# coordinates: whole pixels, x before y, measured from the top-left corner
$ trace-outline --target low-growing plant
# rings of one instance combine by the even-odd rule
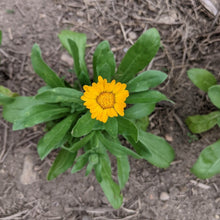
[[[112,206],[117,209],[121,206],[123,199],[121,192],[129,178],[130,169],[128,155],[138,159],[143,159],[160,168],[167,168],[174,159],[174,152],[171,146],[162,138],[145,131],[148,124],[148,116],[154,111],[156,103],[162,100],[168,100],[166,96],[156,90],[151,89],[162,83],[168,76],[159,70],[151,70],[145,71],[136,76],[152,59],[156,54],[160,46],[160,35],[156,29],[152,28],[142,34],[136,42],[127,52],[116,70],[116,63],[108,41],[102,41],[97,47],[93,56],[93,78],[90,80],[85,60],[86,38],[85,34],[64,30],[59,35],[60,42],[73,58],[74,62],[74,72],[78,78],[73,85],[58,77],[56,73],[43,61],[39,47],[36,43],[32,49],[31,58],[33,69],[45,82],[46,86],[39,89],[36,95],[27,97],[15,96],[7,90],[0,93],[0,102],[3,106],[3,118],[13,124],[13,130],[20,130],[44,122],[46,123],[48,131],[40,140],[37,147],[38,154],[42,160],[53,150],[59,148],[58,154],[48,173],[47,179],[52,180],[72,166],[71,172],[74,173],[86,166],[85,175],[89,175],[93,169],[96,178]],[[111,162],[109,154],[116,156],[118,184],[112,179]],[[121,144],[123,138],[133,146],[133,150]]]
[[[220,126],[220,85],[217,85],[217,81],[214,75],[208,71],[204,69],[199,69],[195,68],[191,69],[187,72],[188,76],[193,83],[196,86],[203,91],[208,93],[209,100],[219,109],[208,114],[204,115],[196,115],[187,117],[186,123],[192,133],[201,133],[206,131],[212,128],[216,125]],[[201,154],[196,162],[193,166],[191,170],[193,174],[202,179],[209,178],[219,173],[220,173],[220,139],[218,141],[202,150]]]

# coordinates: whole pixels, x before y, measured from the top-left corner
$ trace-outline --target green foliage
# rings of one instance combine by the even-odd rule
[[[63,30],[58,36],[60,40],[61,43],[68,52],[73,57],[75,66],[74,67],[75,72],[82,86],[86,84],[89,85],[90,83],[88,72],[85,60],[85,53],[86,41],[87,39],[85,34],[74,32],[67,30]]]
[[[18,96],[18,94],[17,93],[13,93],[12,91],[7,88],[3,86],[0,86],[0,105],[5,105],[10,103],[14,101],[14,97]]]
[[[211,112],[205,115],[196,115],[187,117],[186,122],[188,127],[192,133],[201,133],[207,131],[215,126],[220,124],[220,89],[220,85],[216,85],[217,82],[213,74],[206,70],[202,69],[191,69],[187,72],[190,79],[197,87],[206,92],[208,92],[208,95],[211,101],[219,110]],[[192,173],[196,175],[197,177],[202,179],[209,178],[215,175],[220,173],[220,139],[218,141],[211,145],[205,148],[200,154],[198,159],[191,169]]]
[[[41,91],[36,97],[37,100],[47,103],[82,103],[82,101],[80,99],[81,95],[82,97],[82,92],[79,91],[71,88],[66,88],[59,87],[52,89],[48,89],[45,91]]]
[[[211,101],[216,107],[220,109],[220,85],[217,85],[210,87],[208,91],[208,95]]]
[[[205,148],[200,154],[198,159],[191,169],[192,173],[196,175],[199,178],[204,179],[209,178],[215,175],[220,173],[220,140],[218,140],[218,141],[211,145]]]
[[[198,115],[190,116],[186,119],[186,123],[188,127],[192,133],[201,133],[210,129],[216,125],[217,123],[217,121],[220,117],[220,111],[214,111],[216,112],[212,112],[206,115]]]
[[[136,77],[130,80],[127,84],[127,88],[131,93],[135,92],[139,92],[146,91],[157,86],[163,82],[167,77],[168,76],[164,73],[159,71],[154,70],[151,70],[144,72],[140,74]]]
[[[130,94],[126,101],[127,104],[146,103],[149,104],[154,104],[163,100],[164,100],[168,101],[169,99],[163,94],[158,91],[153,90],[149,90],[149,91],[134,93],[135,94]]]
[[[94,81],[97,82],[99,74],[100,75],[109,81],[111,81],[111,80],[115,73],[116,64],[115,62],[114,55],[112,52],[108,41],[102,41],[97,47],[94,53],[93,58],[93,63]]]
[[[188,70],[187,73],[189,78],[193,83],[196,86],[200,89],[206,92],[207,92],[209,88],[217,83],[217,82],[213,74],[208,71],[204,69],[193,68],[193,69]]]
[[[56,178],[58,176],[64,172],[69,168],[72,166],[77,154],[77,152],[72,153],[66,150],[62,149],[61,149],[58,154],[49,171],[47,176],[47,180],[52,180]]]
[[[42,58],[41,53],[40,47],[36,44],[34,44],[33,48],[32,46],[31,59],[32,65],[35,72],[44,80],[47,85],[53,88],[58,87],[64,87],[64,83],[62,79],[60,79],[52,69],[44,62]]]
[[[128,51],[119,65],[116,72],[116,63],[108,41],[102,41],[97,47],[93,56],[93,68],[94,76],[92,81],[97,83],[98,75],[110,82],[114,79],[123,83],[127,81],[127,88],[129,95],[126,101],[128,108],[122,113],[116,117],[109,117],[106,123],[91,118],[91,112],[85,106],[84,101],[80,100],[84,94],[82,89],[84,85],[91,85],[85,60],[86,38],[85,34],[78,33],[67,30],[62,31],[59,35],[60,42],[72,57],[74,61],[74,72],[77,78],[72,85],[62,79],[43,61],[40,48],[37,44],[32,47],[31,60],[35,72],[45,81],[46,85],[39,89],[36,95],[31,97],[22,97],[6,88],[0,86],[0,103],[3,107],[3,118],[12,123],[14,130],[22,129],[46,122],[46,133],[39,141],[37,148],[38,153],[42,161],[52,150],[59,149],[58,153],[47,175],[47,180],[52,180],[70,168],[72,173],[78,172],[85,167],[85,176],[90,175],[94,171],[97,180],[110,203],[116,209],[120,208],[123,201],[123,197],[121,191],[125,186],[129,178],[130,169],[129,160],[129,156],[138,159],[144,159],[158,167],[167,168],[174,158],[174,152],[170,145],[163,139],[149,133],[145,132],[149,122],[148,116],[154,111],[157,102],[164,100],[170,101],[166,96],[155,90],[151,90],[164,81],[167,77],[166,73],[156,70],[149,70],[142,73],[135,77],[154,57],[160,46],[160,37],[158,31],[153,28],[143,33],[137,41]],[[117,182],[113,180],[109,153],[113,155],[116,159],[117,173]],[[121,138],[125,138],[134,148],[129,148],[121,142]],[[122,98],[115,95],[114,101]],[[88,86],[83,88],[89,91],[91,87]],[[117,84],[116,91],[122,84]],[[104,111],[105,109],[100,105]]]
[[[134,45],[128,50],[121,62],[121,63],[118,68],[116,77],[118,81],[123,82],[127,82],[133,78],[138,72],[144,69],[150,62],[156,54],[160,46],[160,36],[158,32],[155,28],[151,28],[143,33],[138,39]]]

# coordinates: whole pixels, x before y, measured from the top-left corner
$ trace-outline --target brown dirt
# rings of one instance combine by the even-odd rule
[[[116,55],[117,63],[121,60],[126,50],[145,29],[156,26],[161,35],[163,47],[150,65],[150,69],[158,69],[168,73],[168,80],[158,88],[177,104],[159,103],[156,110],[152,115],[149,130],[156,134],[169,139],[176,152],[176,159],[168,170],[158,169],[143,160],[138,161],[131,158],[131,173],[129,181],[123,191],[124,201],[123,207],[116,211],[111,208],[93,175],[85,178],[84,170],[74,175],[67,172],[51,182],[46,182],[46,175],[54,155],[41,162],[36,151],[37,141],[43,132],[40,126],[20,131],[12,132],[11,125],[3,120],[0,121],[0,219],[69,219],[92,219],[96,220],[115,219],[150,220],[209,220],[220,219],[220,175],[208,180],[199,180],[191,174],[189,170],[203,148],[220,138],[220,129],[216,127],[205,133],[196,136],[198,140],[193,142],[184,123],[184,119],[189,115],[207,113],[214,109],[205,95],[192,85],[186,75],[186,70],[193,67],[206,68],[213,72],[219,80],[220,58],[220,31],[219,14],[214,16],[206,10],[201,1],[193,0],[184,0],[180,1],[170,0],[125,0],[121,1],[83,0],[72,1],[68,0],[28,0],[1,0],[0,5],[0,28],[3,32],[3,44],[0,51],[1,60],[0,75],[0,83],[23,95],[34,95],[36,91],[43,83],[33,71],[30,62],[30,53],[33,43],[38,43],[42,50],[43,56],[48,64],[62,76],[66,76],[72,81],[72,77],[69,72],[70,66],[60,59],[64,52],[59,43],[57,36],[60,30],[67,29],[86,33],[88,37],[87,62],[90,70],[92,57],[95,48],[100,41],[105,39],[109,41]],[[169,194],[168,201],[160,201],[160,195],[163,191]],[[211,0],[219,7],[216,0]]]

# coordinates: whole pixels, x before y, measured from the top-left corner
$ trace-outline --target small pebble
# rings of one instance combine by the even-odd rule
[[[137,38],[137,34],[134,32],[129,32],[128,35],[129,39],[134,40],[138,39]]]
[[[165,137],[166,140],[170,142],[174,141],[173,140],[172,136],[168,134],[166,134]]]
[[[160,196],[160,200],[163,201],[168,201],[170,197],[168,193],[166,192],[161,192]]]
[[[23,170],[21,175],[20,178],[20,182],[25,185],[31,184],[35,182],[37,178],[37,175],[35,171],[33,171],[33,166],[34,166],[32,158],[29,155],[25,157],[24,160]]]

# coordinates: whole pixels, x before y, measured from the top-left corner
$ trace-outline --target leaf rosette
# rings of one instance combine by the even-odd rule
[[[58,154],[48,173],[48,180],[52,180],[72,166],[71,172],[74,173],[86,166],[86,176],[93,171],[111,205],[116,209],[120,207],[123,201],[121,192],[129,178],[130,167],[128,156],[138,159],[143,159],[160,168],[167,168],[174,159],[174,152],[171,146],[162,138],[146,132],[149,121],[148,116],[154,111],[156,103],[164,100],[170,101],[165,95],[154,89],[167,78],[166,74],[158,70],[150,70],[140,73],[150,62],[156,54],[160,46],[160,36],[157,29],[153,28],[144,32],[135,43],[127,52],[116,70],[116,63],[108,41],[103,41],[97,47],[93,56],[93,80],[90,79],[85,60],[86,35],[66,30],[62,31],[59,36],[62,45],[72,57],[74,61],[73,71],[77,78],[73,86],[61,78],[44,62],[39,45],[35,44],[32,49],[31,58],[33,69],[45,82],[46,86],[40,88],[35,97],[27,97],[17,96],[5,88],[0,88],[0,103],[3,107],[3,117],[13,124],[13,129],[17,130],[29,127],[45,122],[48,131],[40,140],[37,147],[38,154],[42,160],[52,151],[59,148]],[[116,157],[118,182],[114,181],[112,177],[110,153]],[[133,148],[129,148],[121,143],[122,138],[126,139]]]

